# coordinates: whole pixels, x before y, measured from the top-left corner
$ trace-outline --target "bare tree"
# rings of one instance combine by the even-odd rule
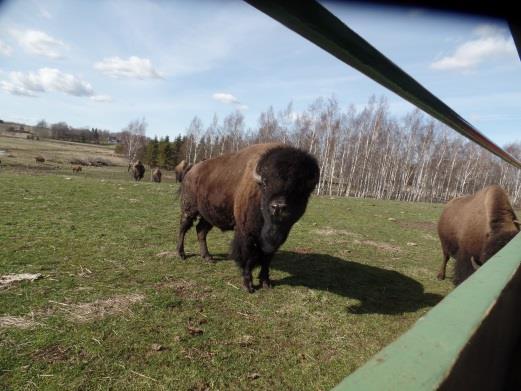
[[[136,120],[132,121],[122,130],[121,135],[121,143],[123,148],[123,152],[128,159],[129,163],[141,158],[144,153],[147,141],[145,136],[147,124],[144,118],[140,120]]]

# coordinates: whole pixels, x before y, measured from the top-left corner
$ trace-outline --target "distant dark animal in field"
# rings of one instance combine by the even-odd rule
[[[195,164],[184,176],[181,187],[181,218],[177,249],[178,254],[183,260],[186,256],[184,250],[184,237],[196,218],[200,217],[196,227],[201,256],[208,261],[212,260],[207,247],[206,236],[214,225],[222,230],[236,230],[232,244],[231,255],[242,270],[244,287],[250,292],[254,291],[252,280],[252,270],[256,265],[261,267],[259,278],[262,287],[271,287],[269,276],[269,267],[273,255],[285,241],[292,226],[305,212],[309,197],[319,180],[319,169],[316,159],[306,152],[283,144],[256,144],[235,153],[225,155]]]
[[[77,166],[73,166],[72,169],[73,173],[78,173],[82,171],[82,167],[79,165]]]
[[[132,176],[133,177],[135,181],[139,181],[144,177],[145,171],[145,167],[139,159],[138,161],[132,164],[129,164],[128,168],[128,172],[131,172]]]
[[[155,182],[160,183],[162,178],[162,173],[160,169],[159,168],[155,168],[152,172],[152,178],[153,182]]]
[[[36,158],[35,156],[35,161],[38,163],[43,163],[45,162],[45,158],[41,156],[37,156]]]
[[[443,254],[441,269],[438,274],[438,279],[444,279],[447,262],[451,256],[456,260],[454,281],[456,285],[460,284],[484,263],[508,243],[520,230],[520,224],[509,201],[507,194],[501,187],[494,185],[485,188],[473,195],[456,198],[447,203],[443,211],[438,224],[438,233],[441,243]]]
[[[182,182],[183,178],[186,173],[191,167],[185,160],[182,160],[174,169],[177,183],[178,182]]]

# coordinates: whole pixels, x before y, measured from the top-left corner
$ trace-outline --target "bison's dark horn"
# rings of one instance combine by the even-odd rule
[[[470,259],[471,261],[472,267],[473,265],[474,270],[478,270],[480,266],[476,261],[473,255]]]

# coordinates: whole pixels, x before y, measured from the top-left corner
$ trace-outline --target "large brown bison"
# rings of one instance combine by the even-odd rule
[[[82,171],[82,167],[79,165],[75,166],[73,166],[72,169],[73,173],[78,173]]]
[[[132,175],[135,181],[139,181],[144,177],[145,171],[145,167],[139,159],[138,161],[133,164],[129,164],[128,169],[128,170]]]
[[[153,182],[160,183],[162,178],[162,173],[160,169],[159,168],[155,168],[152,172],[152,178]]]
[[[456,260],[454,281],[456,285],[468,278],[475,270],[495,254],[511,240],[520,230],[520,226],[506,193],[501,187],[495,185],[486,187],[474,195],[456,198],[447,203],[443,211],[438,224],[438,232],[443,253],[443,258],[441,269],[438,274],[438,279],[444,279],[447,262],[451,256]]]
[[[176,180],[178,182],[182,182],[182,180],[185,174],[190,168],[189,164],[184,160],[183,160],[175,167],[174,172],[175,170]]]
[[[45,158],[42,156],[37,156],[36,158],[35,156],[35,161],[38,163],[43,163],[45,162]]]
[[[222,230],[235,230],[231,251],[231,256],[242,270],[244,286],[250,293],[254,291],[252,280],[252,269],[260,264],[259,279],[262,287],[271,287],[269,276],[269,265],[274,254],[285,241],[293,224],[302,216],[305,211],[309,197],[319,180],[319,167],[314,157],[301,150],[281,144],[258,144],[246,148],[236,153],[226,155],[200,162],[192,167],[183,178],[181,190],[181,218],[177,249],[178,255],[184,260],[184,235],[198,216],[199,218],[196,228],[201,256],[208,261],[212,260],[207,248],[206,235],[214,225]]]

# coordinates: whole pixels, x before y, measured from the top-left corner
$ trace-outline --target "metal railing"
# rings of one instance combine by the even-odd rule
[[[516,158],[501,148],[481,133],[473,126],[443,102],[347,26],[334,15],[316,1],[305,0],[300,1],[252,0],[245,0],[247,2],[341,60],[397,94],[432,116],[512,165],[521,169],[521,162]]]

